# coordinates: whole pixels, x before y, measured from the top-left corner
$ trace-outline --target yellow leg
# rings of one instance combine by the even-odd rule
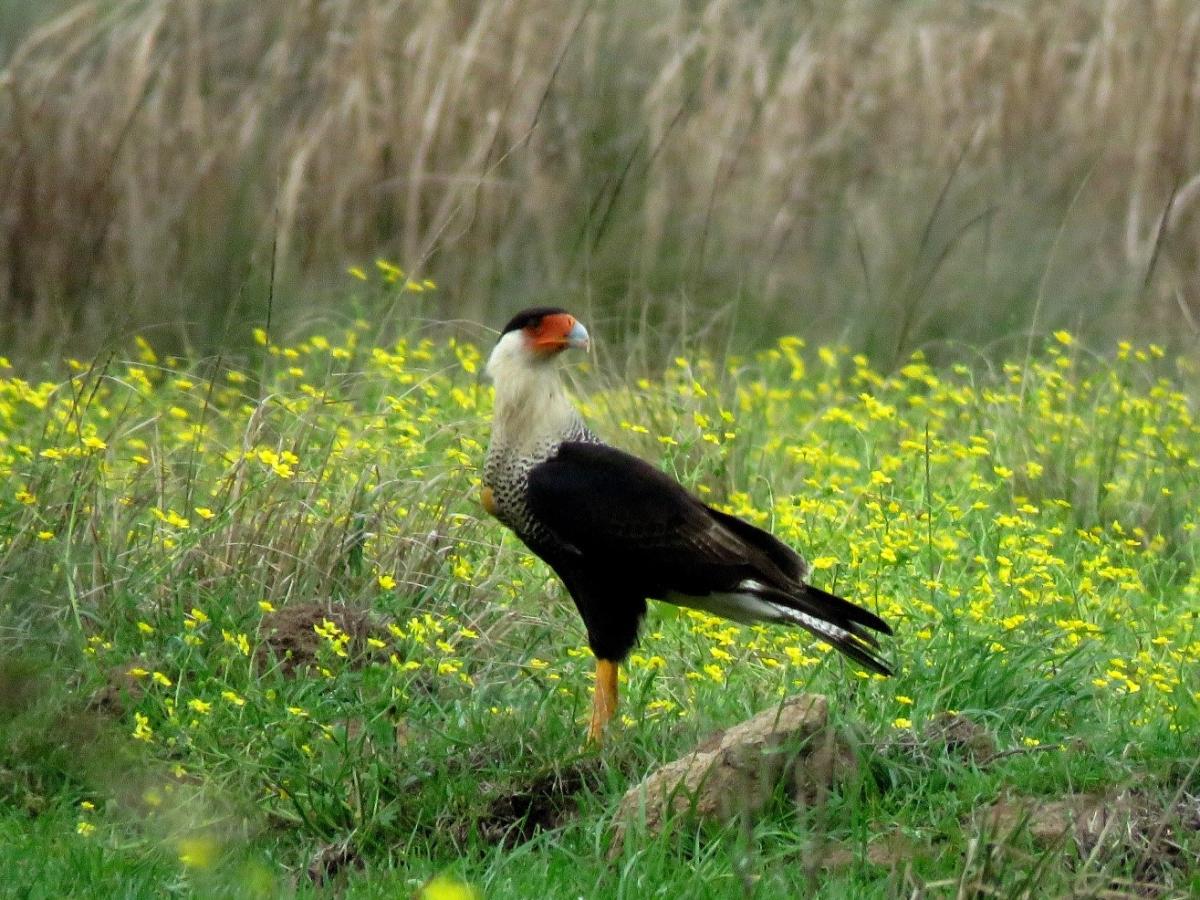
[[[588,742],[597,745],[602,743],[603,730],[615,712],[618,704],[618,663],[613,661],[597,659],[595,685],[592,716],[588,734]]]

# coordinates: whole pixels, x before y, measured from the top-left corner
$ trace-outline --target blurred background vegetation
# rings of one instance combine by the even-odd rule
[[[208,0],[0,0],[0,340],[15,357],[90,352],[139,328],[202,353],[242,340],[248,322],[294,328],[310,317],[371,312],[370,297],[344,271],[386,256],[439,283],[436,296],[409,297],[420,315],[497,323],[530,302],[558,302],[589,315],[607,336],[688,332],[751,342],[779,328],[869,351],[882,366],[920,346],[936,352],[957,342],[1009,350],[1029,332],[1064,326],[1088,335],[1196,342],[1200,305],[1200,5],[1193,0],[579,0]]]

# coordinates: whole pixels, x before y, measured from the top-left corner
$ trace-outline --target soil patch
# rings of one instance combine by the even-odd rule
[[[1075,848],[1080,864],[1096,869],[1115,867],[1130,870],[1141,893],[1157,894],[1156,885],[1171,884],[1180,873],[1195,871],[1200,865],[1197,843],[1200,838],[1200,795],[1178,792],[1168,801],[1140,789],[1131,789],[1116,793],[1075,795],[1058,799],[1019,797],[999,801],[988,810],[988,822],[1002,838],[1025,831],[1037,846],[1047,848],[1062,845]]]
[[[309,880],[314,884],[323,886],[328,884],[352,869],[360,869],[364,867],[364,861],[346,840],[321,847],[314,854],[306,870]]]
[[[931,856],[936,851],[931,847],[920,844],[898,831],[887,831],[871,839],[864,850],[840,841],[829,843],[814,849],[812,853],[819,867],[834,872],[843,871],[863,862],[882,868],[895,869],[915,859]]]
[[[516,788],[509,786],[503,789],[484,787],[485,792],[495,794],[474,823],[480,836],[489,843],[511,848],[529,840],[539,831],[557,828],[571,820],[577,812],[576,796],[585,789],[596,790],[600,785],[601,761],[595,757],[537,775],[529,783]]]

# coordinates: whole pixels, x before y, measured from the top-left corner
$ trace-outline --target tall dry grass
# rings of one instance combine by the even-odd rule
[[[10,339],[107,330],[178,318],[192,336],[212,342],[229,321],[263,316],[274,269],[276,315],[287,314],[347,264],[385,253],[441,281],[437,313],[495,320],[522,302],[555,299],[633,324],[729,310],[749,329],[782,326],[850,340],[885,356],[937,338],[982,340],[1044,326],[1191,333],[1200,314],[1200,117],[1200,6],[1192,0],[1014,0],[992,3],[795,0],[612,0],[608,2],[364,0],[84,0],[20,37],[0,74],[0,301]]]

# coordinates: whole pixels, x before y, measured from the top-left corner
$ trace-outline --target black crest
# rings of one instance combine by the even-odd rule
[[[506,334],[512,331],[523,329],[532,324],[536,323],[548,315],[568,313],[566,309],[555,307],[532,307],[517,313],[502,330],[501,334]]]

